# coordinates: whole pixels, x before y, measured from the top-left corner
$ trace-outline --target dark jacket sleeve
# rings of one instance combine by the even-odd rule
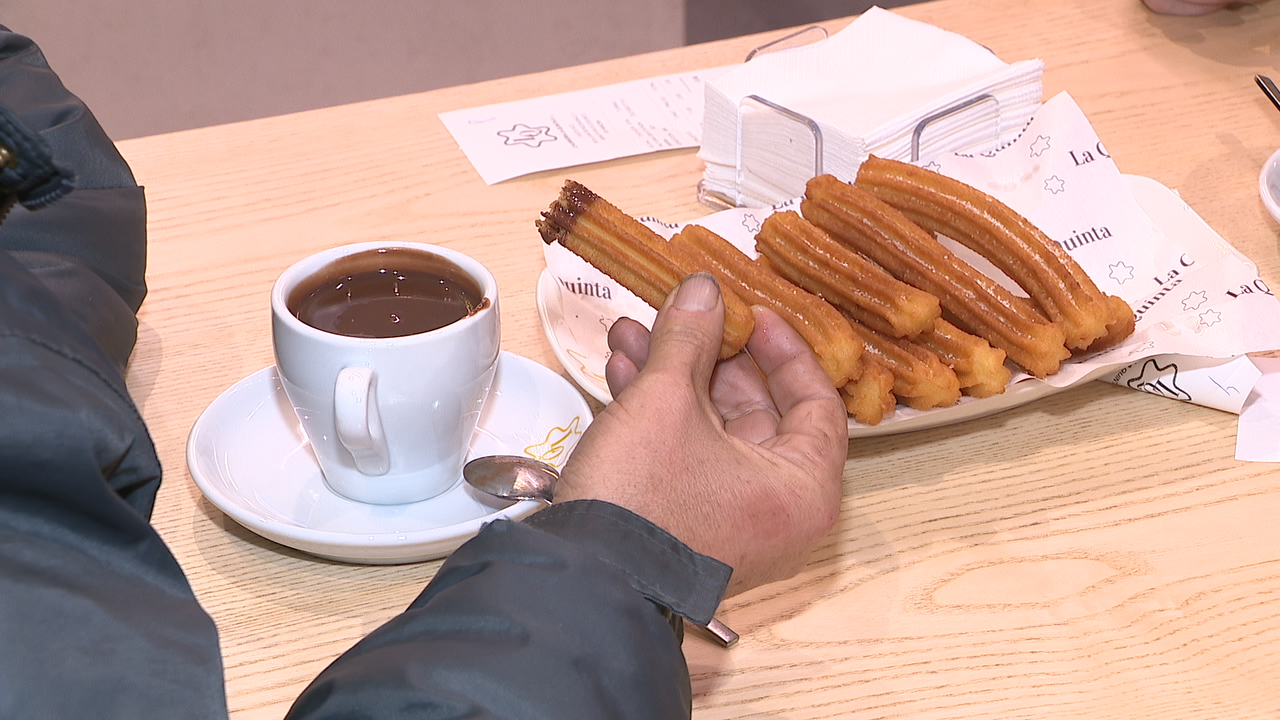
[[[43,718],[205,718],[226,715],[221,664],[215,627],[196,601],[182,571],[146,518],[161,473],[155,451],[116,367],[45,285],[6,253],[0,256],[0,717]]]
[[[0,718],[209,718],[227,714],[215,627],[197,603],[181,569],[147,521],[160,480],[160,464],[142,420],[127,393],[122,370],[135,341],[135,312],[144,297],[145,217],[143,195],[120,156],[83,104],[63,87],[29,39],[0,30],[0,103],[22,132],[6,137],[10,143],[28,138],[78,181],[79,189],[51,205],[34,210],[15,205],[0,230]]]
[[[687,718],[690,714],[690,684],[678,637],[663,607],[703,625],[709,621],[727,586],[729,567],[695,553],[667,533],[623,508],[597,501],[578,501],[550,507],[522,523],[494,522],[450,557],[421,596],[405,611],[340,657],[299,697],[288,720],[355,718],[420,718],[424,720],[503,718],[570,720]]]
[[[48,144],[57,163],[74,171],[76,190],[66,197],[36,211],[17,204],[4,221],[0,236],[0,246],[35,274],[63,300],[65,308],[122,369],[136,339],[136,313],[145,295],[145,200],[129,168],[87,108],[63,86],[33,42],[0,26],[0,103]]]

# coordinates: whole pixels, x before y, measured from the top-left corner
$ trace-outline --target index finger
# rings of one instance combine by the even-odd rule
[[[608,330],[607,341],[610,352],[605,368],[606,381],[612,397],[617,398],[626,387],[636,378],[647,362],[649,347],[649,330],[637,321],[627,317],[621,317]]]

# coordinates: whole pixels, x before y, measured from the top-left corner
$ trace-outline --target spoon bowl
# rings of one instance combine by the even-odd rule
[[[528,457],[507,455],[476,457],[463,467],[463,477],[468,484],[484,493],[507,500],[538,500],[551,505],[559,475],[558,471],[550,465]]]

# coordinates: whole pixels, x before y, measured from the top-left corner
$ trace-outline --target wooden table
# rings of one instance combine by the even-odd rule
[[[687,640],[697,718],[1275,718],[1280,698],[1280,469],[1234,461],[1235,416],[1096,383],[1024,407],[958,426],[850,443],[842,520],[800,577],[727,601],[720,615],[744,637],[731,651]],[[142,310],[140,340],[127,378],[155,437],[167,475],[154,519],[221,631],[230,706],[236,720],[280,717],[301,688],[334,657],[406,605],[435,573],[438,562],[386,567],[323,562],[262,539],[231,521],[201,497],[186,469],[183,444],[196,417],[224,388],[271,363],[267,294],[275,275],[304,254],[339,243],[389,238],[429,241],[465,250],[493,268],[503,292],[504,348],[560,370],[538,326],[533,291],[543,263],[533,220],[571,175],[631,212],[684,221],[707,213],[693,193],[702,168],[693,151],[677,151],[542,174],[485,187],[437,118],[437,112],[739,61],[774,33],[533,75],[121,143],[150,200],[150,295]],[[1196,19],[1153,16],[1135,0],[939,0],[899,11],[971,37],[1010,61],[1040,56],[1046,63],[1046,96],[1068,89],[1085,110],[1123,171],[1151,177],[1173,188],[1274,283],[1280,278],[1280,234],[1258,199],[1256,178],[1262,162],[1280,143],[1280,116],[1252,82],[1255,72],[1280,74],[1280,1]]]

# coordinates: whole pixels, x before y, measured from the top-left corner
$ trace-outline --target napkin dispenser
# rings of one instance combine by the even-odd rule
[[[769,207],[803,194],[805,181],[826,172],[849,181],[868,154],[916,162],[947,152],[980,152],[993,150],[1016,137],[1041,102],[1043,63],[1037,60],[1006,64],[985,48],[961,36],[873,7],[839,33],[813,44],[761,55],[706,83],[701,156],[706,166],[699,187],[699,198],[711,206]]]

